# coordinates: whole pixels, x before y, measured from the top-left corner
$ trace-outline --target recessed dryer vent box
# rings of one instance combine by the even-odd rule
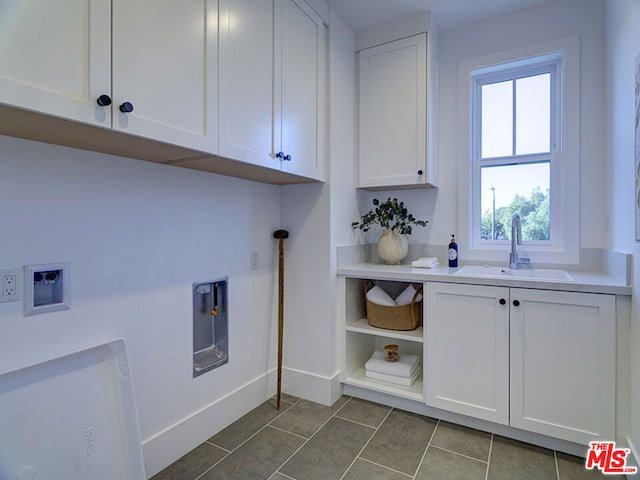
[[[59,310],[70,309],[70,304],[69,286],[70,282],[70,263],[58,263],[56,264],[26,265],[24,269],[24,315],[31,315]]]

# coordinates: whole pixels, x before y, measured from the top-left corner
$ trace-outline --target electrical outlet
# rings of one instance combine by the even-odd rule
[[[251,261],[250,265],[252,270],[257,270],[259,267],[259,252],[257,251],[252,251],[251,254]]]
[[[90,456],[94,454],[96,450],[96,446],[95,444],[93,427],[88,427],[83,433],[84,438],[85,442],[86,452],[87,456]]]
[[[2,269],[0,272],[0,302],[8,302],[19,301],[21,298],[21,292],[20,271],[15,269]]]
[[[3,275],[2,295],[9,297],[14,297],[17,293],[17,282],[16,275]]]

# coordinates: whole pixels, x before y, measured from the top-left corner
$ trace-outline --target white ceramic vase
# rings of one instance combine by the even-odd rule
[[[399,264],[408,254],[408,241],[406,236],[390,230],[385,230],[379,240],[377,246],[378,256],[387,264],[392,265]]]

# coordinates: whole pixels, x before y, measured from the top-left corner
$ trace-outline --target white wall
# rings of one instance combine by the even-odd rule
[[[332,242],[336,245],[349,245],[354,243],[351,225],[360,215],[357,203],[356,185],[356,165],[355,161],[356,149],[356,68],[355,35],[332,7],[330,50],[331,63],[330,74],[331,85],[330,96],[330,104],[331,118],[329,131],[330,143],[330,170]]]
[[[282,190],[282,227],[290,231],[290,238],[286,241],[285,292],[285,317],[283,389],[289,393],[325,404],[331,404],[340,394],[337,366],[337,347],[335,286],[336,282],[335,269],[336,244],[351,235],[350,226],[352,217],[357,214],[356,197],[354,186],[355,112],[355,60],[354,35],[332,7],[329,31],[330,60],[329,69],[329,182],[322,185],[285,186]]]
[[[6,371],[120,337],[126,340],[131,363],[147,471],[151,475],[265,399],[272,389],[267,373],[275,367],[274,262],[274,230],[280,226],[280,187],[134,160],[25,141],[0,136],[0,245],[0,268],[66,261],[71,263],[71,310],[24,317],[21,302],[0,304],[0,371]],[[229,276],[230,363],[192,379],[192,283]],[[250,271],[250,251],[259,251],[261,268]],[[238,391],[237,398],[225,400],[233,392]]]
[[[438,153],[440,180],[438,190],[419,190],[390,192],[360,193],[361,211],[370,209],[370,198],[396,196],[410,206],[417,218],[425,217],[431,222],[426,229],[417,229],[409,243],[447,244],[451,233],[458,231],[458,160],[466,155],[459,147],[459,138],[469,135],[460,128],[458,97],[458,68],[461,61],[552,39],[578,34],[581,39],[581,66],[582,90],[581,115],[579,119],[567,119],[582,122],[581,153],[581,247],[602,247],[604,243],[604,213],[603,201],[604,143],[603,126],[604,104],[604,2],[600,0],[565,0],[551,2],[532,8],[471,23],[455,28],[439,32]]]
[[[606,126],[607,142],[607,160],[606,177],[608,197],[605,204],[611,207],[607,211],[611,219],[609,247],[613,249],[632,253],[636,260],[640,254],[640,245],[635,240],[635,194],[634,181],[637,177],[635,171],[634,133],[635,113],[635,76],[634,57],[640,50],[640,4],[635,0],[607,0],[607,7],[607,106]],[[639,462],[640,434],[640,306],[638,302],[640,291],[640,262],[633,260],[633,287],[631,327],[628,340],[630,349],[630,420],[627,432],[618,432],[618,437],[627,438],[632,447],[635,458]]]

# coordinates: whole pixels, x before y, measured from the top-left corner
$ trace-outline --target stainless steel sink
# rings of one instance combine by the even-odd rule
[[[456,271],[453,275],[469,276],[493,278],[508,278],[532,280],[536,281],[559,282],[574,282],[576,281],[569,273],[564,270],[547,269],[525,268],[513,270],[507,267],[484,265],[467,265]]]

